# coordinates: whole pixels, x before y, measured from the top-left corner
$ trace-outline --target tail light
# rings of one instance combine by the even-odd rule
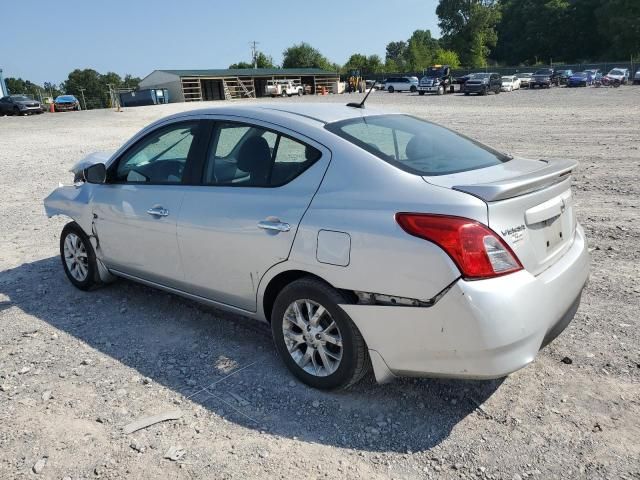
[[[476,221],[461,217],[432,214],[408,213],[399,213],[395,215],[397,222],[403,230],[411,235],[433,242],[444,250],[455,263],[465,278],[470,279],[484,279],[503,275],[521,270],[523,267],[510,247],[494,232],[486,226]]]

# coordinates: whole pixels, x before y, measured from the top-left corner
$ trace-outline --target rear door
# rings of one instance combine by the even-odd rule
[[[106,183],[97,186],[92,202],[94,217],[94,228],[97,235],[104,262],[114,270],[165,285],[179,287],[184,278],[176,236],[176,224],[189,176],[189,166],[197,154],[201,123],[194,121],[173,122],[150,132],[121,155],[109,168]]]
[[[188,187],[177,224],[178,240],[185,272],[186,289],[194,294],[249,311],[256,311],[256,294],[259,282],[264,273],[274,265],[287,259],[299,224],[321,182],[330,161],[330,152],[322,146],[293,132],[275,129],[269,125],[253,121],[247,122],[222,120],[211,122],[208,152],[201,169],[201,185]]]

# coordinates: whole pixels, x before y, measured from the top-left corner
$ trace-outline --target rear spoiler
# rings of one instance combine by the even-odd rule
[[[527,194],[561,182],[569,177],[571,173],[579,163],[572,160],[550,160],[545,162],[548,164],[543,168],[527,174],[499,181],[481,184],[453,186],[453,189],[470,194],[488,202],[502,200]]]

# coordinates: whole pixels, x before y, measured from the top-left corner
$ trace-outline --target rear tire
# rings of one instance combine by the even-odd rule
[[[390,93],[394,93],[394,88],[393,86],[389,86],[388,88],[388,92]]]
[[[81,227],[75,222],[69,222],[63,229],[60,238],[60,252],[63,268],[70,282],[77,288],[81,290],[88,290],[100,284],[100,280],[95,253],[89,238]]]
[[[293,282],[285,287],[277,296],[272,310],[271,325],[274,342],[279,355],[291,373],[301,381],[312,387],[325,390],[344,389],[356,383],[367,373],[370,363],[368,352],[364,339],[351,319],[339,305],[351,302],[347,296],[318,279],[307,277]]]

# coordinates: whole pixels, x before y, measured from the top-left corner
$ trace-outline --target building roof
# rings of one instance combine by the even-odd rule
[[[157,71],[159,71],[184,77],[224,77],[228,76],[232,77],[243,76],[282,76],[293,75],[300,76],[323,75],[330,75],[337,76],[337,73],[317,68],[284,68],[280,69],[276,68],[250,68],[248,69],[224,69],[180,70],[172,70],[162,69]]]

